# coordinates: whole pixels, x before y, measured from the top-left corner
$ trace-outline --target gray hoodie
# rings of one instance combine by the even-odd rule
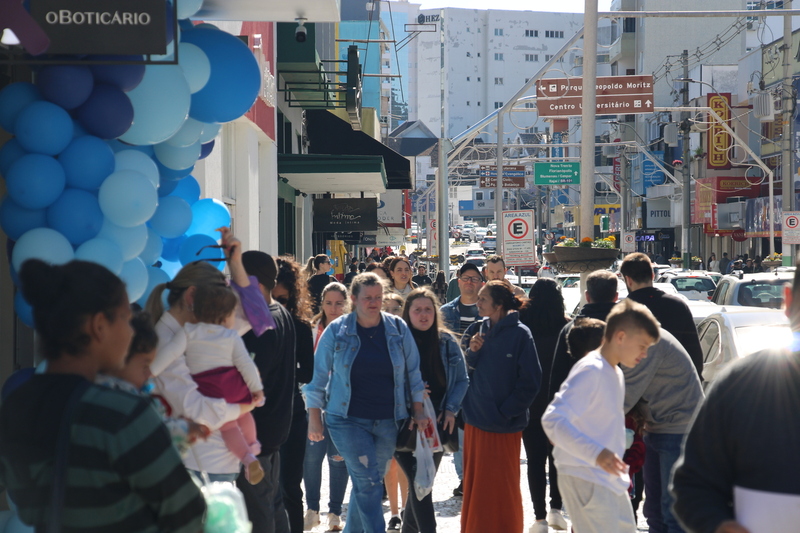
[[[647,411],[645,428],[648,432],[664,434],[685,434],[695,412],[704,397],[699,379],[693,363],[688,353],[672,334],[661,328],[659,341],[649,348],[647,357],[634,368],[621,367],[625,378],[625,401],[624,408],[626,413],[641,399],[646,403]]]

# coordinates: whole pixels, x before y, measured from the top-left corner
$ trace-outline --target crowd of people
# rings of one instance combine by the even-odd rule
[[[398,439],[407,432],[437,433],[444,446],[431,454],[435,473],[446,450],[452,452],[461,483],[453,493],[462,497],[461,533],[524,531],[520,457],[524,445],[534,520],[529,533],[568,529],[565,509],[576,533],[636,531],[636,515],[644,492],[644,513],[651,532],[745,533],[730,504],[736,489],[800,494],[793,471],[777,469],[755,444],[795,396],[793,382],[799,367],[788,350],[775,350],[762,366],[754,356],[719,379],[705,403],[701,385],[702,351],[687,305],[653,286],[653,266],[646,254],[628,254],[619,270],[630,294],[618,304],[618,276],[604,269],[589,274],[584,284],[586,303],[574,319],[567,317],[560,287],[554,279],[538,279],[527,293],[508,282],[502,256],[489,257],[484,270],[466,262],[449,285],[403,255],[354,261],[346,285],[329,275],[330,258],[319,254],[302,265],[291,257],[242,250],[239,241],[225,228],[221,237],[230,278],[208,262],[189,263],[170,282],[156,286],[142,311],[130,305],[122,281],[102,266],[77,260],[58,267],[31,259],[19,272],[23,294],[32,306],[46,371],[5,384],[0,412],[0,486],[7,489],[23,521],[43,532],[56,519],[64,532],[202,532],[206,506],[199,486],[208,481],[237,484],[255,533],[298,533],[316,528],[326,517],[328,531],[433,533],[438,529],[431,492],[419,495],[418,456]],[[793,328],[800,329],[800,300],[787,288],[786,302]],[[330,471],[327,513],[321,507],[322,466],[326,459]],[[761,402],[770,416],[753,418],[753,405]],[[788,448],[797,431],[791,428],[778,440]],[[392,502],[388,525],[382,505],[385,493]],[[348,483],[351,488],[346,520],[342,512]],[[744,381],[760,390],[742,389]]]

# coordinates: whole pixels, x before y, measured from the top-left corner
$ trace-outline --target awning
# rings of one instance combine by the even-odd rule
[[[314,22],[340,22],[340,0],[204,0],[201,9],[193,18],[198,19],[217,21],[256,21],[293,22],[298,18],[304,18]]]
[[[379,156],[329,155],[307,154],[278,154],[278,174],[280,178],[285,178],[292,187],[302,192],[310,194],[364,192],[367,193],[381,193],[387,190],[387,177],[383,158]]]
[[[379,156],[383,159],[387,181],[387,189],[409,189],[413,188],[411,181],[411,165],[410,160],[396,152],[379,141],[360,131],[353,130],[349,123],[326,110],[306,110],[307,133],[309,142],[309,153],[314,154],[356,155]]]

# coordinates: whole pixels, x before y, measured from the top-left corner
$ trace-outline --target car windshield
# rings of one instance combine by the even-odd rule
[[[478,256],[483,255],[483,251],[479,249],[472,249],[466,251],[467,256]]]
[[[744,326],[735,328],[735,342],[737,347],[737,351],[740,357],[746,356],[766,348],[767,346],[766,339],[769,339],[769,347],[775,347],[790,346],[792,339],[791,328],[786,324],[772,324],[770,325],[764,325]]]
[[[497,239],[494,237],[488,236],[484,238],[485,243],[486,242],[493,242]]]
[[[480,268],[484,266],[485,262],[486,261],[482,258],[470,258],[465,262],[473,264]]]
[[[676,277],[671,280],[671,283],[676,287],[678,291],[694,291],[703,292],[712,291],[716,288],[714,283],[710,278],[690,277]]]
[[[773,280],[756,280],[740,283],[737,298],[739,305],[762,307],[776,309],[780,309],[783,304],[783,288],[787,280],[777,279]]]

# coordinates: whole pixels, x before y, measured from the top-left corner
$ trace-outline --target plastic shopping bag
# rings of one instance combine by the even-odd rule
[[[207,507],[206,520],[204,526],[204,533],[251,533],[252,525],[248,518],[243,495],[233,483],[212,482],[205,485],[201,488]]]
[[[429,398],[423,399],[424,415],[430,420],[427,428],[423,433],[431,452],[443,452],[443,447],[440,438],[438,430],[435,411]]]
[[[429,446],[428,439],[424,436],[422,432],[417,431],[417,445],[414,454],[416,458],[416,471],[414,481],[414,489],[417,499],[421,501],[431,492],[436,472],[433,456],[433,452]],[[434,424],[434,434],[436,432]]]

